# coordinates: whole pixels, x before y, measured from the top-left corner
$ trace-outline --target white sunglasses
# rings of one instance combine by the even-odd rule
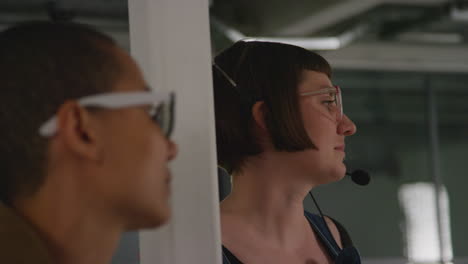
[[[161,128],[166,137],[169,137],[173,129],[174,117],[174,110],[175,96],[173,92],[168,93],[158,92],[143,91],[139,92],[122,92],[106,93],[88,96],[78,99],[78,104],[84,107],[94,107],[108,109],[117,109],[135,106],[139,106],[150,105],[151,107],[148,113],[153,121]],[[56,115],[54,115],[39,127],[39,134],[44,137],[50,137],[54,135],[58,132],[57,119]]]

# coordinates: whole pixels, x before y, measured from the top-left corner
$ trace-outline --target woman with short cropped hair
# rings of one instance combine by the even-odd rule
[[[221,215],[223,254],[223,263],[360,263],[360,257],[343,228],[331,219],[304,211],[303,200],[309,190],[319,185],[339,180],[344,177],[346,169],[343,163],[345,156],[345,138],[356,133],[356,125],[343,113],[340,88],[331,83],[331,67],[325,59],[316,53],[291,45],[271,42],[239,41],[215,57],[213,68],[218,164],[232,174],[232,192],[221,204]]]

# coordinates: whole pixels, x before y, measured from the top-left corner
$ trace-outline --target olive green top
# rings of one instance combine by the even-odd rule
[[[10,208],[1,203],[0,204],[0,263],[17,264],[52,264],[52,261],[48,254],[48,252],[44,243],[31,225],[26,222],[23,218],[18,215]]]

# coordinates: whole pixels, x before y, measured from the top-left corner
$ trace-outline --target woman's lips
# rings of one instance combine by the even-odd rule
[[[335,150],[344,152],[345,150],[345,145],[341,145],[339,146],[338,146],[334,148]]]

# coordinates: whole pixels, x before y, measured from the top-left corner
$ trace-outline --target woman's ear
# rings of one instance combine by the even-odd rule
[[[74,101],[67,101],[59,109],[57,113],[57,117],[58,135],[61,139],[64,146],[72,152],[82,157],[93,160],[98,160],[100,151],[99,150],[96,127],[93,124],[89,112]]]
[[[262,101],[257,101],[252,107],[252,115],[258,128],[259,128],[263,131],[267,131],[267,128],[265,118],[265,111],[266,111],[264,102]]]

